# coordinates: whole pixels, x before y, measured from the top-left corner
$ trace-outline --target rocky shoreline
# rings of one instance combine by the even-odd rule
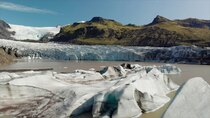
[[[19,58],[23,57],[22,56],[18,51],[18,49],[10,47],[2,46],[0,48],[0,65],[3,65],[8,64],[14,62],[14,59]]]
[[[11,55],[10,55],[6,52],[5,52],[4,48],[1,48],[0,46],[0,66],[3,65],[11,63],[15,57]]]

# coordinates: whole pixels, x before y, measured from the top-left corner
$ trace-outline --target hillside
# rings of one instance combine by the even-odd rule
[[[61,27],[34,27],[17,25],[9,24],[4,21],[0,20],[0,39],[5,39],[26,41],[41,42],[46,42],[51,41],[56,42],[76,44],[85,45],[83,44],[90,45],[116,45],[139,46],[146,46],[167,47],[181,45],[195,45],[203,47],[210,47],[210,20],[204,20],[192,18],[181,20],[171,20],[161,16],[156,16],[152,22],[146,25],[140,26],[133,24],[124,25],[114,20],[102,18],[103,17],[93,17],[90,21],[82,22],[78,22],[68,25]]]
[[[191,18],[182,20],[170,20],[161,16],[157,16],[150,24],[142,26],[137,26],[132,24],[124,25],[116,21],[99,17],[94,17],[89,21],[78,23],[76,23],[62,27],[60,31],[51,41],[58,42],[66,42],[76,44],[86,44],[93,45],[97,44],[108,45],[123,45],[146,46],[162,46],[164,47],[180,45],[189,45],[206,46],[210,46],[210,21],[206,20],[194,19]]]
[[[6,21],[0,20],[0,39],[4,39],[2,38],[9,39],[14,39],[10,36],[15,34],[14,33],[14,32],[9,31],[7,30],[11,28],[10,25],[5,22]]]

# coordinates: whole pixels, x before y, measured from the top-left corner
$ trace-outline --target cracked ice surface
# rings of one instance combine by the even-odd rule
[[[24,72],[10,73],[4,72],[0,74],[5,76],[0,76],[0,116],[8,115],[14,117],[29,117],[64,118],[76,116],[88,111],[92,113],[92,117],[97,118],[97,117],[132,118],[139,117],[141,114],[151,112],[157,110],[170,100],[170,98],[166,96],[166,94],[177,89],[179,87],[174,83],[163,73],[156,67],[152,67],[148,70],[145,69],[146,67],[135,64],[136,65],[124,65],[115,67],[106,67],[98,72],[91,70],[76,70],[72,73],[60,73],[49,71],[40,72],[30,71]]]

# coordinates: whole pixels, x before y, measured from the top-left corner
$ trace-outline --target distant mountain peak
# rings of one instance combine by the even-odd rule
[[[97,16],[98,17],[94,17],[89,21],[92,22],[104,22],[106,19],[107,21],[107,19]]]
[[[170,21],[170,20],[162,16],[158,15],[154,18],[154,19],[150,25],[152,25],[163,22],[167,22]]]
[[[97,16],[98,17],[93,17],[89,22],[101,23],[104,24],[105,22],[105,24],[109,22],[113,22],[119,25],[120,25],[122,24],[114,20],[101,17]]]
[[[186,18],[188,19],[180,20],[176,20],[176,23],[177,21],[179,25],[186,27],[201,28],[205,28],[210,29],[210,20],[205,20],[194,18]]]

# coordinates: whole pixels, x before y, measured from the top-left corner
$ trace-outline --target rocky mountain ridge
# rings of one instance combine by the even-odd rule
[[[87,44],[94,45],[98,44],[107,45],[118,45],[141,46],[150,46],[165,47],[181,45],[190,45],[205,46],[210,47],[210,21],[206,20],[195,19],[191,18],[182,20],[170,20],[161,16],[157,16],[150,24],[142,26],[137,26],[132,24],[124,25],[116,21],[99,17],[94,17],[89,21],[80,23],[76,23],[62,27],[60,31],[51,41],[58,42],[65,42],[76,44]]]
[[[13,37],[15,36],[23,38],[25,34],[29,33],[28,38],[20,41],[24,41],[47,42],[50,41],[52,42],[67,43],[85,45],[114,45],[137,46],[145,46],[166,47],[184,45],[194,45],[204,47],[210,47],[210,20],[204,20],[192,18],[181,20],[171,20],[164,17],[157,15],[152,22],[146,25],[140,26],[133,24],[124,25],[114,20],[102,18],[103,17],[93,17],[90,21],[78,22],[72,24],[57,28],[49,27],[51,28],[34,28],[30,27],[24,27],[25,29],[21,28],[21,31],[25,32],[25,33],[10,31],[11,26],[5,22],[1,20],[0,23],[0,39],[7,39],[20,40]],[[33,31],[31,32],[27,32],[27,28]],[[15,24],[13,27],[18,28]],[[35,37],[35,39],[32,38]]]
[[[2,38],[7,39],[12,39],[11,35],[15,34],[13,33],[15,32],[11,32],[7,30],[10,28],[11,28],[10,25],[5,22],[6,21],[0,20],[0,39],[4,39]]]

